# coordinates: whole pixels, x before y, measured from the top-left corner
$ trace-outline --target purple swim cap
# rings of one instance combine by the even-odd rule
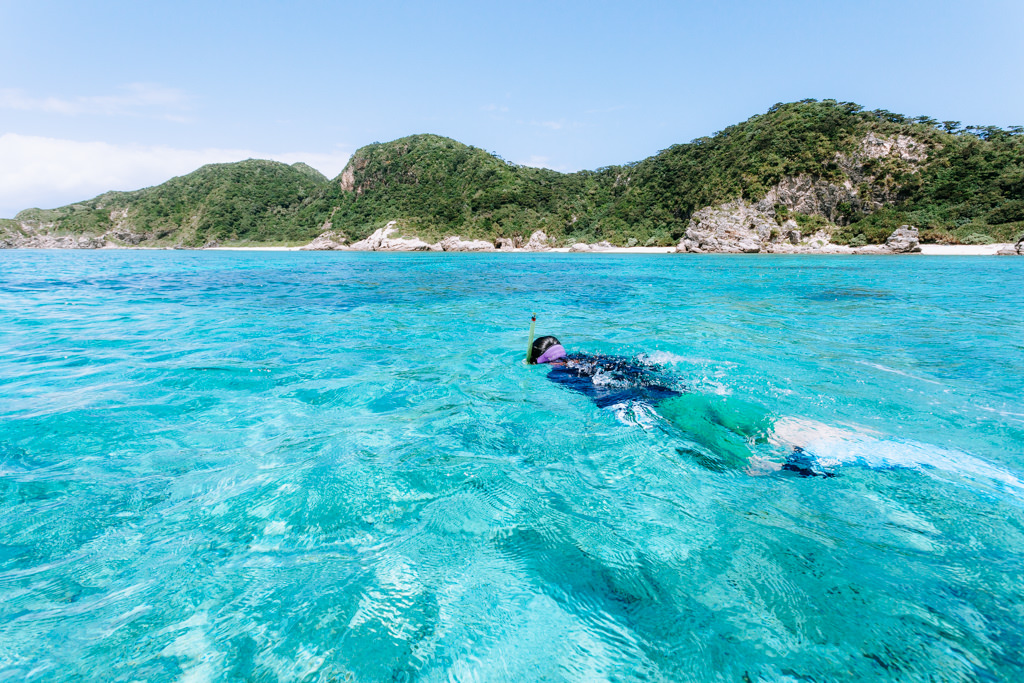
[[[565,358],[566,354],[563,345],[557,344],[547,349],[537,360],[536,363],[539,364],[549,363],[559,359]]]

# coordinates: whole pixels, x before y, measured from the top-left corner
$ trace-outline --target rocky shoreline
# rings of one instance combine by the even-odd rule
[[[793,254],[880,255],[922,253],[918,229],[908,225],[901,226],[890,235],[884,244],[853,247],[831,243],[827,231],[820,230],[808,235],[802,234],[797,224],[791,220],[779,224],[757,208],[739,201],[695,212],[682,241],[675,247],[618,247],[606,241],[559,246],[541,230],[534,231],[529,238],[498,238],[495,242],[464,239],[460,236],[448,236],[433,244],[414,236],[403,235],[395,220],[362,240],[349,244],[345,236],[330,229],[330,225],[316,238],[306,245],[295,247],[223,247],[215,242],[209,242],[198,249],[321,251],[456,252],[647,253]],[[53,235],[45,232],[46,226],[23,226],[27,234],[0,236],[0,249],[191,249],[183,246],[153,247],[145,245],[145,236],[124,229],[112,230],[100,235]],[[924,245],[929,253],[1013,255],[1024,255],[1024,237],[1015,244],[988,245],[984,248],[959,248],[950,245],[945,253],[939,245]]]
[[[344,236],[328,230],[306,245],[295,249],[306,251],[385,251],[506,252],[629,253],[759,253],[782,254],[862,254],[869,255],[922,253],[918,229],[908,225],[901,226],[891,234],[884,244],[855,247],[832,244],[827,233],[820,231],[806,237],[802,236],[795,222],[789,221],[792,225],[783,224],[784,233],[759,217],[749,220],[742,207],[734,206],[698,212],[692,220],[684,238],[676,247],[656,248],[632,247],[617,247],[606,241],[595,243],[575,243],[567,247],[556,247],[543,231],[534,231],[527,241],[520,238],[500,238],[494,243],[484,240],[465,240],[458,236],[449,236],[435,243],[429,243],[415,236],[401,236],[397,222],[393,221],[363,240],[347,245]],[[1024,249],[1024,238],[1016,245],[1003,245],[998,254],[1021,253]],[[740,220],[736,222],[737,209],[740,209]]]

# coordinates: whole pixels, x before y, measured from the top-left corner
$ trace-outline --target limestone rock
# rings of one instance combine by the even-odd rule
[[[346,240],[345,236],[339,233],[328,230],[317,237],[306,245],[300,247],[300,250],[314,250],[318,251],[333,250],[347,250],[350,248],[344,244]]]
[[[132,246],[136,246],[146,239],[146,235],[135,232],[134,226],[130,222],[128,218],[128,208],[115,208],[110,211],[109,218],[114,225],[104,235],[105,239]]]
[[[895,253],[885,245],[867,245],[865,246],[853,248],[852,253],[862,255],[886,255]]]
[[[131,246],[136,246],[146,239],[146,235],[136,233],[129,227],[116,227],[107,231],[103,236],[105,239],[114,241]]]
[[[407,238],[390,236],[398,231],[397,221],[391,221],[384,227],[377,230],[367,238],[351,245],[352,250],[367,251],[425,251],[438,249],[436,245],[430,245],[417,237]]]
[[[541,230],[537,230],[532,233],[526,245],[522,248],[527,251],[546,251],[550,249],[550,241],[547,235]]]
[[[521,249],[523,245],[523,239],[519,236],[515,236],[510,238],[497,238],[495,242],[495,247],[497,250],[508,251]]]
[[[889,183],[877,183],[872,166],[866,162],[878,159],[890,159],[909,172],[914,173],[929,154],[927,145],[903,134],[888,138],[879,138],[873,133],[868,133],[854,152],[847,154],[837,154],[834,160],[845,176],[840,182],[833,182],[807,174],[783,177],[756,205],[757,210],[771,215],[775,206],[781,204],[791,211],[824,217],[832,223],[846,226],[859,215],[877,210],[898,198],[899,186]]]
[[[577,253],[580,252],[594,252],[607,250],[613,248],[611,244],[605,240],[601,242],[592,244],[582,243],[575,243],[569,248],[569,252]]]
[[[1022,237],[1016,244],[1010,247],[1002,249],[997,252],[997,255],[1024,255],[1024,237]]]
[[[443,251],[466,252],[474,252],[495,251],[495,245],[484,240],[464,240],[459,236],[450,236],[445,238],[438,243]]]
[[[851,247],[844,245],[838,245],[829,243],[823,246],[815,252],[811,253],[834,254],[849,254],[853,251]]]
[[[896,157],[905,161],[916,162],[923,162],[927,157],[927,146],[906,135],[899,135],[888,138],[879,138],[871,131],[860,143],[860,152],[865,157],[873,159],[888,157]]]
[[[794,244],[789,240],[767,243],[764,247],[764,252],[780,254],[847,254],[854,253],[850,247],[832,244],[827,233],[821,231],[808,237],[801,238],[798,243]]]
[[[51,249],[95,249],[102,248],[106,243],[103,238],[93,235],[81,235],[77,236],[69,235],[32,235],[20,240],[16,246],[22,248]]]
[[[886,240],[885,247],[893,253],[913,253],[921,251],[919,244],[919,233],[917,227],[906,225],[902,225],[893,232]]]
[[[839,210],[843,203],[853,209],[859,209],[862,205],[853,182],[848,178],[841,184],[831,183],[822,179],[804,175],[783,177],[754,207],[762,213],[774,215],[774,206],[781,204],[791,211],[809,215],[818,215],[824,217],[833,223],[844,224],[848,219],[848,212]]]
[[[777,224],[770,216],[742,200],[738,200],[715,207],[707,207],[696,212],[692,215],[684,237],[676,249],[681,252],[758,253],[771,237],[773,230],[777,230]]]
[[[343,170],[340,179],[340,189],[345,192],[352,192],[355,188],[355,180],[354,169],[349,162]]]

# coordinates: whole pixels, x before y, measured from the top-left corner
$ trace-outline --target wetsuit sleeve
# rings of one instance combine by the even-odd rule
[[[549,380],[585,395],[601,408],[623,403],[638,402],[653,405],[668,398],[680,395],[678,391],[656,383],[657,378],[651,367],[639,365],[629,359],[610,356],[592,356],[581,354],[574,354],[568,357],[565,365],[553,366],[548,375]],[[600,375],[606,381],[594,381]]]

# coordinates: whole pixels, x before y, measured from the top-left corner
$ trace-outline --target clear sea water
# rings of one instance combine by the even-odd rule
[[[971,257],[825,257],[7,251],[0,253],[0,674],[3,680],[648,681],[1022,680],[1024,668],[1024,259]],[[755,404],[773,418],[778,438],[756,447],[767,461],[780,461],[799,444],[833,468],[835,478],[707,470],[688,455],[686,433],[666,428],[656,412],[602,409],[522,363],[531,312],[538,315],[538,334],[556,334],[570,350],[647,356],[692,392]]]

